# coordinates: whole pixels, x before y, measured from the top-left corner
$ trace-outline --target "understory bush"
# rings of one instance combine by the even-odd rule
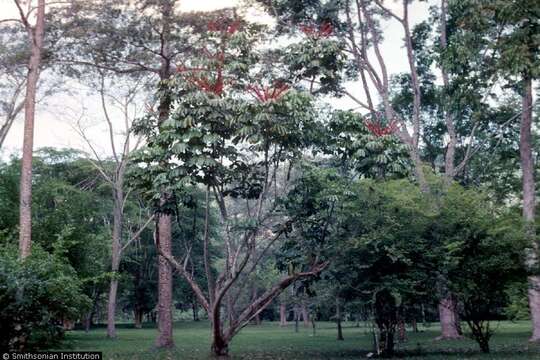
[[[56,345],[63,338],[65,322],[76,320],[82,312],[89,306],[90,300],[81,291],[81,282],[72,267],[65,262],[35,246],[32,250],[32,255],[23,260],[19,259],[17,251],[13,246],[5,246],[0,248],[0,310],[0,349],[19,351],[33,349],[42,349]]]

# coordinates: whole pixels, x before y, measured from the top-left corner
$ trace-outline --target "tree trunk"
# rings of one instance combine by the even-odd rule
[[[280,306],[280,326],[282,327],[287,326],[287,308],[285,303],[281,301]]]
[[[212,332],[212,340],[211,349],[212,355],[218,358],[228,358],[228,341],[223,334],[221,326],[221,319],[220,306],[214,306],[211,316]]]
[[[253,285],[252,294],[252,302],[254,302],[257,298],[257,288],[255,284]],[[257,313],[257,314],[254,318],[255,325],[261,325],[261,320],[260,313]]]
[[[309,313],[305,304],[306,303],[302,303],[301,307],[301,311],[303,322],[305,327],[308,327],[310,322]]]
[[[532,148],[531,128],[532,126],[532,81],[530,76],[526,76],[523,80],[522,108],[522,112],[520,134],[520,156],[522,172],[523,202],[523,216],[525,224],[524,232],[531,245],[527,259],[527,267],[531,274],[528,278],[529,284],[528,297],[533,329],[530,341],[540,341],[540,277],[537,272],[539,252],[539,247],[536,241],[535,224],[535,194],[534,163]]]
[[[340,304],[339,297],[336,297],[336,312],[337,332],[337,340],[342,341],[344,340],[342,329],[341,318],[341,309]]]
[[[158,303],[157,307],[158,311],[158,336],[155,343],[157,348],[169,348],[174,346],[172,334],[172,267],[164,257],[159,256],[158,265]],[[159,76],[161,81],[160,86],[161,93],[158,107],[159,115],[159,126],[169,118],[171,101],[169,91],[164,81],[168,80],[171,74],[171,60],[173,56],[170,49],[171,26],[173,19],[173,9],[174,1],[168,0],[160,2],[160,10],[162,17],[161,23],[162,25],[160,37],[161,39],[161,62]],[[160,251],[172,257],[172,216],[167,213],[160,213],[158,217],[158,234]],[[161,205],[165,206],[169,199],[169,194],[165,193],[161,193]]]
[[[194,299],[192,304],[193,320],[194,322],[200,321],[199,316],[199,314],[198,303],[196,299]]]
[[[116,272],[114,272],[113,278],[110,283],[109,295],[107,307],[107,337],[112,339],[116,338],[115,319],[116,305],[116,301],[118,285],[118,280],[116,277]]]
[[[31,46],[31,55],[28,64],[28,70],[25,100],[25,116],[23,142],[21,165],[20,190],[20,211],[19,247],[21,259],[27,257],[31,251],[31,210],[32,188],[32,164],[36,99],[37,83],[39,79],[45,23],[45,0],[38,0],[36,24],[34,29],[26,25],[29,34]]]
[[[454,299],[451,297],[447,297],[439,301],[438,309],[439,313],[441,329],[441,335],[436,339],[441,340],[457,339],[461,338],[460,331],[459,333],[458,319],[456,311],[456,307]]]
[[[299,312],[298,305],[295,305],[294,308],[294,314],[295,328],[295,332],[298,333],[299,331]]]
[[[144,315],[142,310],[138,307],[135,307],[134,312],[134,327],[138,329],[141,329],[142,327],[143,315]]]
[[[412,328],[414,333],[418,333],[419,332],[418,327],[417,321],[416,318],[413,318],[411,324]]]
[[[92,311],[91,311],[87,313],[84,319],[84,327],[85,333],[88,333],[90,331],[92,318]]]
[[[379,342],[380,350],[379,350],[381,357],[385,358],[389,358],[394,356],[394,332],[384,329],[382,329],[380,335],[380,340]]]
[[[115,189],[113,193],[114,198],[112,244],[112,253],[111,270],[113,278],[111,279],[110,286],[107,310],[107,338],[116,338],[115,320],[118,285],[118,274],[120,262],[121,250],[122,227],[123,217],[122,211],[123,203],[123,197],[122,184],[120,180],[119,184]]]
[[[172,268],[166,259],[160,255],[159,257],[158,280],[158,336],[155,343],[156,347],[161,348],[170,348],[174,346],[172,334]],[[171,215],[160,214],[158,218],[158,245],[163,253],[168,254],[172,253],[171,235],[172,233]]]
[[[230,292],[227,292],[226,296],[225,294],[226,307],[226,311],[227,321],[230,327],[233,324],[234,320],[234,309],[233,300],[231,296]]]
[[[444,117],[448,135],[448,142],[445,157],[445,174],[444,179],[445,189],[451,185],[455,175],[455,156],[457,141],[458,141],[454,122],[454,118],[450,110],[450,103],[449,106],[443,106]],[[456,307],[451,294],[448,294],[448,299],[443,298],[439,300],[439,316],[441,320],[441,339],[452,339],[459,338],[461,334]],[[442,49],[447,49],[447,0],[441,0],[441,5],[440,44]],[[444,66],[441,66],[441,73],[444,87],[446,90],[450,89],[450,82],[448,72]],[[444,325],[442,319],[450,319]],[[448,301],[450,301],[452,306],[448,307]]]

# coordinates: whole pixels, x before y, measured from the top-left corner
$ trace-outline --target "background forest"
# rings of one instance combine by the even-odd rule
[[[12,1],[16,16],[0,18],[0,178],[0,350],[65,349],[72,335],[85,342],[106,325],[106,337],[97,342],[117,348],[126,337],[151,338],[153,349],[179,349],[177,331],[210,338],[203,354],[227,358],[237,335],[293,325],[307,327],[315,339],[331,323],[339,342],[347,325],[365,329],[357,349],[381,357],[412,355],[402,344],[429,328],[444,345],[472,338],[482,353],[490,353],[490,341],[511,322],[524,320],[529,341],[507,338],[502,344],[534,358],[540,338],[540,294],[538,188],[534,183],[539,174],[538,80],[540,73],[540,3],[532,0],[447,0],[433,1],[331,0],[249,0],[213,11],[181,11],[181,1],[170,0]],[[35,125],[54,101],[62,105],[53,115],[64,118],[78,146],[34,148]],[[21,153],[6,151],[4,144],[14,123],[24,122]],[[388,24],[399,31],[401,59],[387,55]],[[346,358],[321,341],[319,358]],[[414,15],[420,5],[430,9],[425,19]],[[204,325],[183,329],[188,321]],[[192,358],[183,349],[178,358]],[[391,71],[397,62],[404,71]],[[415,354],[422,356],[419,341]]]

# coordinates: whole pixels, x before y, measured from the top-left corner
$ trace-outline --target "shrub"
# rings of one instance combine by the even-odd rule
[[[33,254],[24,260],[19,259],[16,249],[8,246],[0,248],[0,315],[0,348],[19,351],[33,349],[40,349],[56,345],[63,337],[63,321],[70,320],[76,320],[81,312],[89,306],[90,301],[81,291],[81,283],[72,267],[37,247],[33,247]]]

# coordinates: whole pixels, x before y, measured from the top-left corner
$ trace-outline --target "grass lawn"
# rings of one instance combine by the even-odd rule
[[[346,323],[344,330],[345,341],[336,341],[336,328],[334,323],[318,323],[317,334],[313,336],[311,328],[304,328],[301,324],[299,333],[295,333],[293,324],[282,329],[277,323],[264,322],[259,326],[247,326],[233,341],[230,348],[231,359],[279,359],[288,360],[297,359],[301,360],[322,359],[358,359],[365,358],[372,348],[372,338],[365,328],[358,328]],[[152,327],[137,329],[127,327],[118,329],[118,339],[114,341],[105,338],[105,329],[96,329],[89,332],[79,331],[69,332],[63,350],[77,350],[102,351],[105,359],[208,359],[210,342],[208,322],[196,322],[176,322],[174,330],[175,349],[170,351],[157,351],[152,348],[157,331]],[[477,344],[469,339],[454,341],[435,341],[438,331],[438,323],[416,334],[409,332],[407,342],[397,346],[400,356],[412,359],[540,359],[540,346],[528,344],[527,340],[530,330],[530,322],[521,322],[515,323],[501,322],[491,344],[492,353],[486,355],[479,352]]]

